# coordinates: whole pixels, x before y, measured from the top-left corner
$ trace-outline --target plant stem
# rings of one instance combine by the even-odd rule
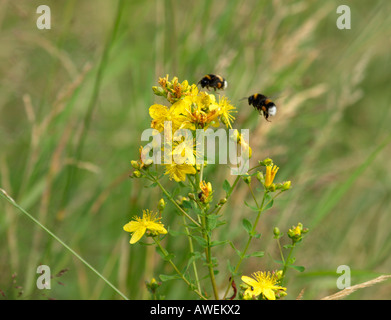
[[[160,241],[154,237],[153,239],[162,252],[166,258],[166,259],[171,265],[175,271],[182,279],[191,289],[194,292],[202,299],[204,300],[208,300],[202,295],[202,293],[196,289],[193,289],[193,286],[185,277],[179,270],[178,268],[169,256],[168,252],[164,249],[160,243]]]
[[[205,255],[207,263],[212,286],[214,294],[216,300],[219,300],[218,292],[214,274],[214,270],[213,265],[211,251],[210,242],[210,237],[206,229],[206,219],[205,212],[203,212],[203,214],[201,218],[202,220],[202,227],[203,225],[202,232],[203,236],[207,244],[207,246],[205,249]]]
[[[291,256],[293,252],[294,247],[295,249],[295,244],[291,244],[293,245],[291,247],[288,255],[284,262],[284,265],[281,278],[282,280],[280,281],[283,281],[290,259]]]
[[[240,266],[246,254],[250,244],[254,236],[255,231],[262,212],[263,210],[267,192],[265,190],[262,201],[261,206],[259,206],[253,191],[250,184],[248,184],[251,193],[253,197],[257,207],[259,209],[258,212],[256,219],[254,223],[247,242],[238,262],[234,270],[235,275],[238,271]],[[229,284],[224,295],[223,299],[225,299],[228,293],[232,283],[233,279],[233,277],[230,278]]]
[[[230,189],[226,196],[227,202],[230,197],[240,178],[240,175],[238,175]],[[220,211],[222,209],[223,205],[219,206],[221,207],[216,207],[209,213],[207,214],[212,214],[217,208],[216,214],[215,212],[216,216]]]
[[[18,209],[36,224],[49,234],[53,238],[57,241],[66,249],[99,277],[109,285],[114,291],[120,295],[123,299],[128,300],[128,298],[120,291],[108,280],[100,273],[85,260],[65,243],[51,231],[43,225],[25,210],[16,203],[4,190],[0,188],[0,195],[4,198],[15,207]]]
[[[193,256],[194,255],[194,251],[193,242],[191,237],[190,232],[187,226],[186,225],[185,217],[183,215],[183,217],[185,228],[186,233],[189,241],[189,246],[190,252]],[[199,292],[201,292],[201,288],[198,276],[197,265],[196,267],[196,262],[194,259],[192,262],[195,279],[198,289]]]
[[[201,227],[201,225],[192,218],[186,211],[181,208],[178,204],[166,190],[158,180],[154,176],[150,175],[149,175],[153,180],[160,188],[167,197],[177,208],[180,211],[192,222],[199,227]]]

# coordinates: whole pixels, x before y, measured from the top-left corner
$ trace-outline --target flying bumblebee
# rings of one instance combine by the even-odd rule
[[[258,110],[260,114],[262,114],[266,120],[270,122],[269,117],[270,116],[275,116],[277,111],[277,108],[273,101],[265,96],[265,95],[258,93],[257,93],[249,97],[248,98],[248,103]]]
[[[216,92],[216,89],[223,89],[227,88],[227,82],[224,78],[219,75],[209,74],[207,74],[197,83],[200,84],[202,88],[206,88],[205,87],[209,90],[210,87],[214,89]]]

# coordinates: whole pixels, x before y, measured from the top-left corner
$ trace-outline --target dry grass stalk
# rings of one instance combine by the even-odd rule
[[[391,278],[391,275],[383,275],[376,278],[366,282],[347,288],[340,291],[332,295],[323,298],[320,300],[336,300],[344,298],[347,296],[360,289],[362,289],[384,281],[390,278]]]

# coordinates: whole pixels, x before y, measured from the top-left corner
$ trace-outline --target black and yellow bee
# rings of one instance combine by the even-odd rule
[[[263,115],[266,120],[270,122],[270,120],[268,120],[269,116],[275,116],[277,111],[277,108],[273,101],[264,95],[259,93],[257,93],[253,95],[249,97],[248,96],[248,101],[249,105],[251,105],[256,109]]]
[[[205,87],[209,90],[210,87],[214,89],[216,92],[216,89],[223,89],[227,88],[227,82],[222,76],[218,75],[211,74],[207,74],[197,83],[200,84],[202,88],[206,88]]]

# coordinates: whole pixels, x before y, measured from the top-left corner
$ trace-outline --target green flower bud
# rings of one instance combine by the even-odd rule
[[[218,204],[218,205],[222,205],[226,203],[227,201],[227,199],[226,198],[222,198],[222,200],[221,198]]]
[[[285,181],[287,182],[283,182],[282,187],[282,191],[285,191],[291,188],[291,181]]]
[[[133,172],[133,176],[137,178],[140,178],[142,175],[140,171],[136,170]]]
[[[196,199],[193,193],[188,193],[188,195],[189,199],[194,200]]]
[[[264,176],[262,172],[258,171],[257,172],[256,177],[259,181],[263,183],[264,181]]]
[[[161,213],[163,211],[166,205],[166,203],[163,198],[161,199],[160,200],[158,204],[158,209]]]
[[[280,234],[280,231],[278,227],[276,227],[273,229],[273,233],[275,237],[275,238],[279,238]]]
[[[272,183],[267,189],[271,192],[277,191],[276,190],[276,184]]]
[[[163,88],[155,86],[153,86],[152,89],[155,95],[161,96],[165,96],[166,94],[165,90]]]
[[[273,166],[274,164],[273,165],[273,160],[269,158],[264,159],[266,160],[260,161],[259,160],[259,164],[263,166]]]
[[[131,163],[132,167],[136,169],[139,169],[140,167],[138,161],[132,160]]]
[[[247,175],[248,176],[244,176],[243,179],[246,184],[250,184],[251,182],[251,176]]]

